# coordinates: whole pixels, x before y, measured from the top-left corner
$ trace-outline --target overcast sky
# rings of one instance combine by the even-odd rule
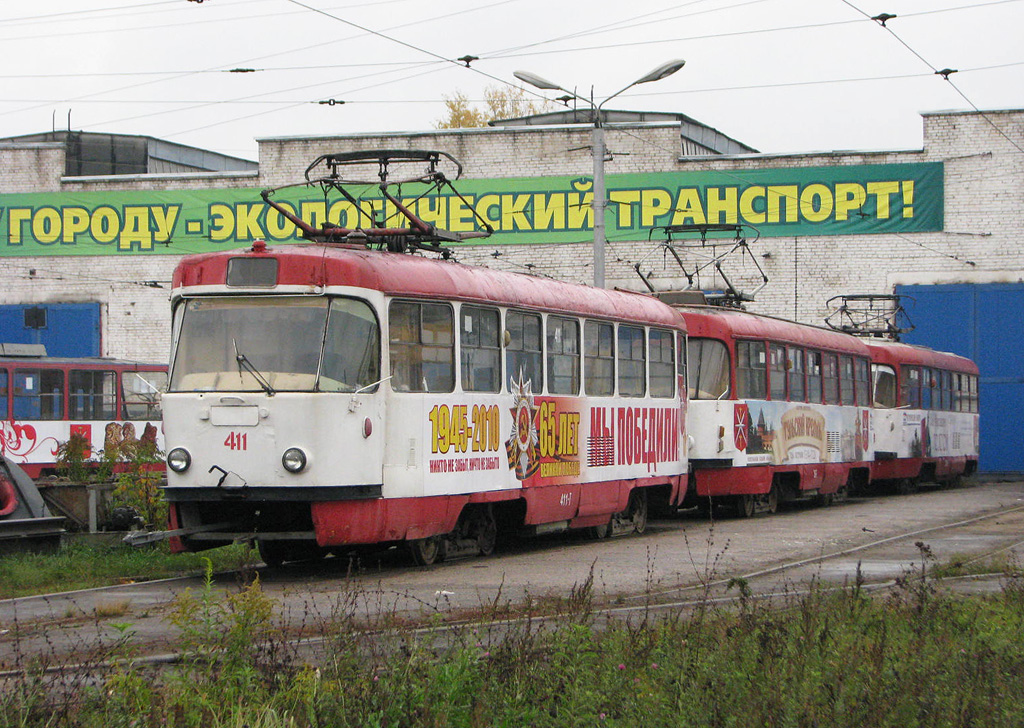
[[[100,0],[83,4],[80,0],[2,0],[3,93],[0,97],[0,137],[69,128],[77,130],[148,135],[255,160],[259,137],[431,129],[444,114],[443,97],[459,93],[480,101],[487,87],[516,82],[512,71],[526,69],[599,102],[665,61],[684,58],[686,66],[670,78],[636,87],[613,100],[606,108],[682,112],[764,152],[921,148],[921,111],[1024,108],[1024,0],[713,0],[614,2],[610,0],[257,0]],[[480,57],[468,68],[452,60],[468,54]],[[895,14],[885,28],[869,16]],[[948,83],[934,71],[957,68]]]

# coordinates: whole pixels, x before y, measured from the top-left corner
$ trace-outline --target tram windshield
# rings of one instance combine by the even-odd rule
[[[351,392],[362,389],[373,390],[379,379],[380,361],[379,325],[368,303],[354,298],[296,297],[241,297],[192,299],[179,306],[175,315],[176,342],[169,389],[173,392],[198,391],[318,391]]]

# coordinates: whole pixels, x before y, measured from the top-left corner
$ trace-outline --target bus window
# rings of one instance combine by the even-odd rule
[[[817,351],[808,351],[806,355],[807,387],[808,401],[814,403],[820,403],[823,401],[822,392],[822,354]]]
[[[869,406],[870,403],[868,394],[870,378],[869,373],[870,370],[868,361],[860,358],[855,358],[853,363],[854,367],[854,383],[856,403],[861,406]]]
[[[650,388],[651,396],[669,398],[675,396],[675,380],[676,382],[674,355],[674,334],[670,331],[651,329],[648,336],[649,342],[650,374]]]
[[[75,420],[110,420],[117,419],[116,385],[116,375],[115,371],[89,370],[71,370],[68,375],[68,418]]]
[[[737,357],[737,380],[738,398],[743,399],[765,399],[767,394],[766,347],[764,342],[756,341],[742,341],[736,343]]]
[[[769,359],[770,363],[769,370],[771,399],[777,401],[783,401],[787,399],[786,380],[787,371],[786,366],[786,351],[785,347],[777,344],[769,344]]]
[[[136,420],[161,420],[161,411],[160,398],[167,385],[167,373],[162,371],[127,371],[122,374],[122,381],[125,419]]]
[[[64,373],[60,370],[24,370],[20,369],[15,371],[13,386],[13,413],[15,419],[40,420],[63,420],[63,405]]]
[[[688,395],[690,399],[727,399],[729,388],[729,356],[726,343],[715,339],[689,338],[687,348],[688,370]]]
[[[834,354],[827,353],[823,355],[823,369],[824,399],[826,404],[839,404],[840,400],[839,396],[840,392],[839,383],[839,370],[838,357]]]
[[[590,321],[586,321],[585,326],[585,383],[586,393],[591,396],[609,396],[613,394],[615,378],[614,342],[614,329],[612,324]]]
[[[547,320],[547,356],[549,391],[553,394],[562,394],[575,395],[579,393],[580,362],[579,331],[579,323],[573,319],[549,316]]]
[[[841,403],[845,405],[855,404],[854,391],[854,370],[852,357],[846,356],[841,356],[839,373],[840,377],[840,389]]]
[[[501,387],[500,318],[499,310],[467,306],[461,308],[460,348],[461,383],[464,391],[499,392]]]
[[[390,307],[390,360],[393,390],[405,392],[451,392],[454,388],[454,325],[452,308],[445,304],[394,301]]]
[[[788,369],[787,376],[790,398],[792,401],[799,402],[805,401],[805,353],[802,349],[796,348],[788,348]]]
[[[645,379],[646,373],[644,330],[639,327],[620,325],[618,331],[618,379],[619,395],[624,396],[644,396],[646,389]]]
[[[529,314],[510,310],[506,316],[506,329],[509,333],[510,342],[507,347],[507,355],[506,369],[511,388],[511,382],[532,382],[532,392],[537,393],[543,392],[543,363],[541,318],[539,314]]]
[[[873,381],[873,406],[879,408],[893,408],[897,407],[896,374],[892,367],[885,365],[872,365]]]

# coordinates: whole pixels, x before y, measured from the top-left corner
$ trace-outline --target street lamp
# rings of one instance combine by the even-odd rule
[[[594,286],[603,288],[605,284],[605,249],[606,245],[605,226],[605,191],[604,168],[606,150],[601,115],[601,109],[607,102],[636,85],[660,80],[674,74],[686,64],[684,60],[674,60],[665,63],[606,98],[599,104],[595,105],[593,100],[579,96],[574,92],[536,75],[525,71],[515,71],[513,75],[521,81],[543,90],[557,90],[562,91],[589,105],[594,110],[594,126],[592,134],[592,149],[594,170],[593,179],[593,200],[592,207],[594,218],[593,226]]]

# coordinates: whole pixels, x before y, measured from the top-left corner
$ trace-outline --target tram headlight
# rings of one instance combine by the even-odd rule
[[[306,468],[307,462],[307,457],[303,450],[293,447],[286,450],[282,457],[282,464],[286,471],[294,474],[302,472]]]
[[[191,457],[188,451],[182,448],[174,448],[168,454],[166,459],[168,467],[176,473],[183,473],[191,466]]]

